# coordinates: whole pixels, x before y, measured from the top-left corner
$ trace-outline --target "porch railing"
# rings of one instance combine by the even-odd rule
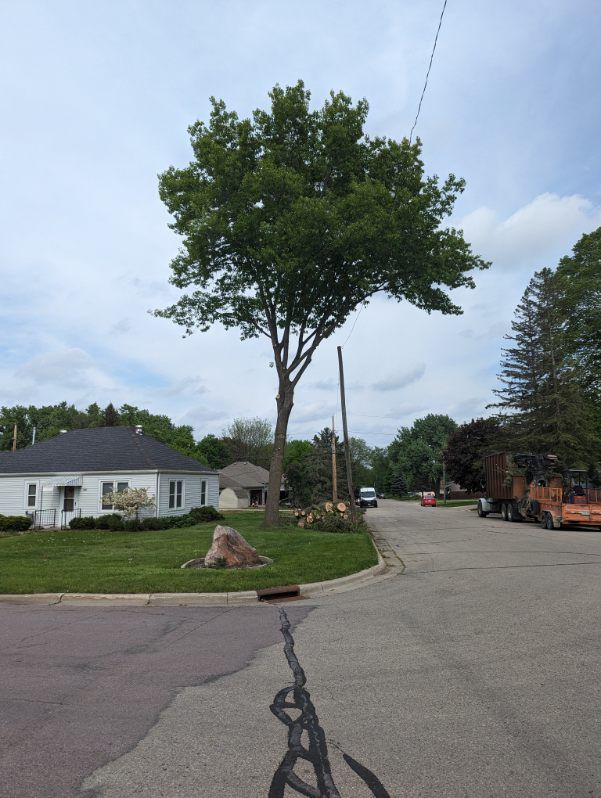
[[[32,525],[34,529],[50,528],[54,528],[56,524],[56,509],[35,510],[32,515]]]

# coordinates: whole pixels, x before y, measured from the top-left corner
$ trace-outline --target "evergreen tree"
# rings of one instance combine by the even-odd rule
[[[559,298],[561,310],[565,321],[566,346],[584,392],[598,408],[601,404],[601,227],[591,233],[583,236],[574,247],[572,256],[567,256],[561,259],[554,277],[556,293]]]
[[[103,426],[117,426],[121,423],[119,414],[115,408],[112,403],[109,403],[104,410],[103,419],[104,423]]]
[[[515,312],[511,335],[504,336],[513,344],[504,350],[499,379],[501,386],[493,391],[500,401],[492,405],[500,411],[498,417],[505,427],[507,448],[557,454],[565,466],[588,464],[595,455],[590,408],[580,389],[577,373],[569,356],[561,299],[557,294],[557,284],[550,269],[546,268],[534,274]]]

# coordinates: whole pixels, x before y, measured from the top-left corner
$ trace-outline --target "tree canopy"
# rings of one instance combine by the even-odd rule
[[[186,168],[170,168],[160,176],[160,195],[174,219],[172,227],[182,238],[182,248],[171,264],[171,283],[186,292],[176,303],[155,313],[172,320],[190,331],[221,323],[225,328],[238,327],[243,338],[266,336],[271,342],[278,381],[277,416],[266,521],[277,523],[277,489],[281,478],[287,427],[296,386],[320,343],[342,325],[355,308],[379,292],[398,301],[404,299],[429,312],[460,313],[445,290],[474,285],[470,271],[487,265],[471,252],[460,231],[442,226],[465,183],[451,174],[444,182],[424,175],[420,144],[368,136],[363,132],[368,110],[367,101],[354,102],[342,92],[332,93],[320,109],[310,110],[310,93],[300,80],[295,86],[270,91],[271,109],[255,111],[251,118],[241,119],[220,100],[213,99],[209,123],[199,121],[189,128],[194,158]]]
[[[457,427],[456,422],[445,414],[429,414],[423,418],[416,420],[410,428],[402,427],[388,449],[391,472],[394,476],[392,481],[403,484],[407,491],[429,490],[437,492],[442,472],[443,452],[447,446],[449,437]]]
[[[452,432],[448,440],[446,449],[443,455],[446,467],[447,476],[469,492],[478,492],[485,489],[485,478],[483,462],[483,457],[498,448],[500,431],[498,421],[494,418],[479,418],[463,424]]]
[[[583,390],[589,398],[599,406],[601,405],[601,227],[591,233],[583,236],[574,246],[572,255],[563,257],[560,261],[555,274],[554,281],[556,296],[565,324],[565,345],[567,354],[571,359]]]
[[[558,280],[550,268],[544,268],[533,275],[515,312],[511,333],[504,337],[511,343],[503,352],[499,377],[501,386],[493,391],[499,400],[491,406],[497,409],[509,447],[514,451],[552,452],[560,457],[564,467],[587,465],[598,458],[598,442],[594,433],[594,423],[591,404],[582,392],[582,372],[567,337],[564,298],[558,292]]]
[[[247,461],[268,468],[270,463],[273,429],[271,424],[267,419],[256,418],[235,418],[223,432],[223,439],[228,447],[232,461]]]

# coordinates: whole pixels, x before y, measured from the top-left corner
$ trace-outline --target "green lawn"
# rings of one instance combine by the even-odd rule
[[[257,570],[181,569],[181,564],[190,559],[204,556],[210,545],[215,523],[155,532],[51,531],[0,537],[0,593],[75,592],[112,593],[177,592],[215,592],[244,590],[288,584],[300,584],[330,579],[356,572],[376,564],[377,560],[370,538],[366,533],[337,534],[303,531],[290,526],[267,530],[261,527],[263,514],[240,513],[228,515],[225,523],[237,529],[259,553],[273,559],[273,564]]]

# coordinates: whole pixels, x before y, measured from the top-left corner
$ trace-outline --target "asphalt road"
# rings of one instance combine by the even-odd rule
[[[467,509],[425,508],[385,501],[367,517],[405,562],[405,574],[375,579],[371,585],[314,600],[283,605],[282,617],[275,606],[224,610],[94,609],[76,616],[83,608],[0,607],[3,630],[9,617],[16,628],[1,649],[2,687],[10,693],[2,723],[1,768],[14,779],[0,783],[0,795],[13,798],[81,796],[101,798],[288,798],[305,793],[289,785],[296,779],[322,785],[312,793],[321,798],[387,796],[601,796],[601,656],[601,532],[543,530],[530,524],[509,524],[498,518],[479,519]],[[56,770],[70,772],[69,791],[56,792]],[[286,615],[298,625],[288,635]],[[310,758],[299,757],[299,745],[305,746]]]

